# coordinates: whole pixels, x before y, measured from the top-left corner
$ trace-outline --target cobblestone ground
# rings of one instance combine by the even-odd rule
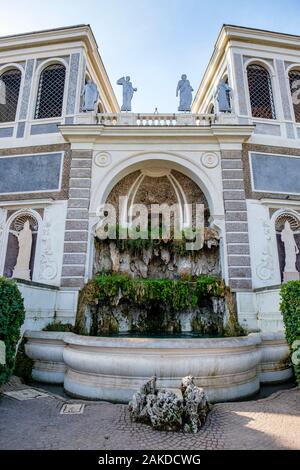
[[[0,449],[70,449],[131,450],[135,449],[146,450],[178,449],[183,450],[222,449],[300,449],[300,389],[295,388],[277,393],[266,399],[254,401],[217,404],[213,408],[204,427],[196,435],[188,434],[156,431],[145,425],[131,422],[127,406],[102,402],[66,399],[50,393],[48,397],[22,401],[1,395],[0,400]],[[80,415],[63,415],[59,414],[62,404],[67,403],[85,403],[84,413]],[[26,386],[13,382],[5,387],[11,390],[24,389]]]

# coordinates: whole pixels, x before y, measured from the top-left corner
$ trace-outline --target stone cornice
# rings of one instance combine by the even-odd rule
[[[167,141],[165,140],[181,143],[187,141],[201,142],[205,141],[210,142],[242,143],[248,140],[252,133],[255,126],[247,125],[225,125],[199,126],[160,126],[162,127],[154,126],[115,126],[93,125],[63,125],[59,127],[61,133],[67,142],[92,142],[94,143],[99,141],[108,140],[135,140],[143,139],[145,141],[150,140]]]

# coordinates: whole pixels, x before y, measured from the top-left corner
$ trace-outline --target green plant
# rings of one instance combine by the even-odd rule
[[[132,279],[124,275],[118,274],[99,274],[92,280],[87,283],[80,293],[76,324],[76,331],[84,328],[84,320],[86,308],[95,304],[117,306],[121,300],[129,302],[134,306],[140,306],[159,305],[169,309],[172,312],[179,312],[185,310],[196,308],[200,303],[204,299],[215,297],[224,298],[228,306],[229,314],[229,325],[228,330],[231,335],[244,334],[238,324],[231,292],[222,279],[211,276],[202,276],[195,278],[182,279],[178,280],[164,279]]]
[[[0,363],[0,385],[6,382],[9,378],[13,371],[15,362],[16,348],[18,342],[20,338],[20,330],[25,318],[25,313],[22,296],[19,291],[16,283],[4,277],[0,277],[0,340],[4,341],[6,348],[6,364],[2,365]]]
[[[287,341],[291,348],[293,343],[297,340],[300,340],[300,283],[299,279],[294,281],[290,281],[282,285],[280,294],[282,299],[281,301],[280,308],[282,313],[285,326],[285,332]],[[300,385],[300,364],[294,364],[294,368],[297,381]]]
[[[63,323],[59,321],[57,322],[53,322],[46,325],[43,329],[43,331],[47,331],[66,332],[73,332],[74,330],[74,329],[73,325],[69,324],[63,324]]]
[[[32,370],[34,363],[34,361],[27,356],[25,352],[25,340],[23,340],[19,346],[18,349],[16,356],[15,365],[13,372],[14,375],[23,379],[27,383],[31,381],[32,377]]]

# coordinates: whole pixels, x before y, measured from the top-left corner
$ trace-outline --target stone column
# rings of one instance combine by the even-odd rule
[[[88,247],[88,235],[89,213],[92,161],[92,151],[88,150],[73,150],[72,153],[68,207],[65,231],[64,251],[61,286],[66,287],[80,288],[84,285],[86,264]]]
[[[242,154],[242,150],[221,150],[221,158],[223,189],[223,194],[225,210],[226,236],[228,263],[228,270],[229,284],[233,291],[244,290],[248,290],[252,288],[252,282],[249,243],[247,210],[244,187]]]

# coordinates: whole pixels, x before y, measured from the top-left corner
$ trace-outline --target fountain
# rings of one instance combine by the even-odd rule
[[[132,202],[143,203],[148,207],[155,203],[174,204],[180,187],[185,189],[181,200],[189,200],[202,205],[203,222],[200,249],[186,250],[187,239],[171,237],[122,238],[116,235],[122,233],[122,215],[120,211],[114,236],[100,237],[97,222],[94,228],[93,267],[92,277],[80,292],[75,328],[76,333],[47,331],[41,332],[26,332],[27,341],[26,352],[35,362],[32,376],[37,380],[53,383],[63,383],[66,391],[71,396],[128,403],[134,394],[151,377],[156,376],[158,389],[179,389],[182,377],[193,376],[196,386],[205,388],[210,402],[231,400],[248,396],[258,392],[261,382],[285,381],[292,374],[288,364],[289,350],[282,333],[247,333],[238,325],[234,296],[222,278],[222,271],[220,259],[220,235],[216,226],[211,223],[208,205],[204,195],[193,181],[175,170],[148,168],[142,173],[136,170],[119,182],[105,200],[116,207],[117,198],[127,193],[128,206],[125,213],[132,214]],[[194,226],[194,217],[189,218],[190,227]]]

